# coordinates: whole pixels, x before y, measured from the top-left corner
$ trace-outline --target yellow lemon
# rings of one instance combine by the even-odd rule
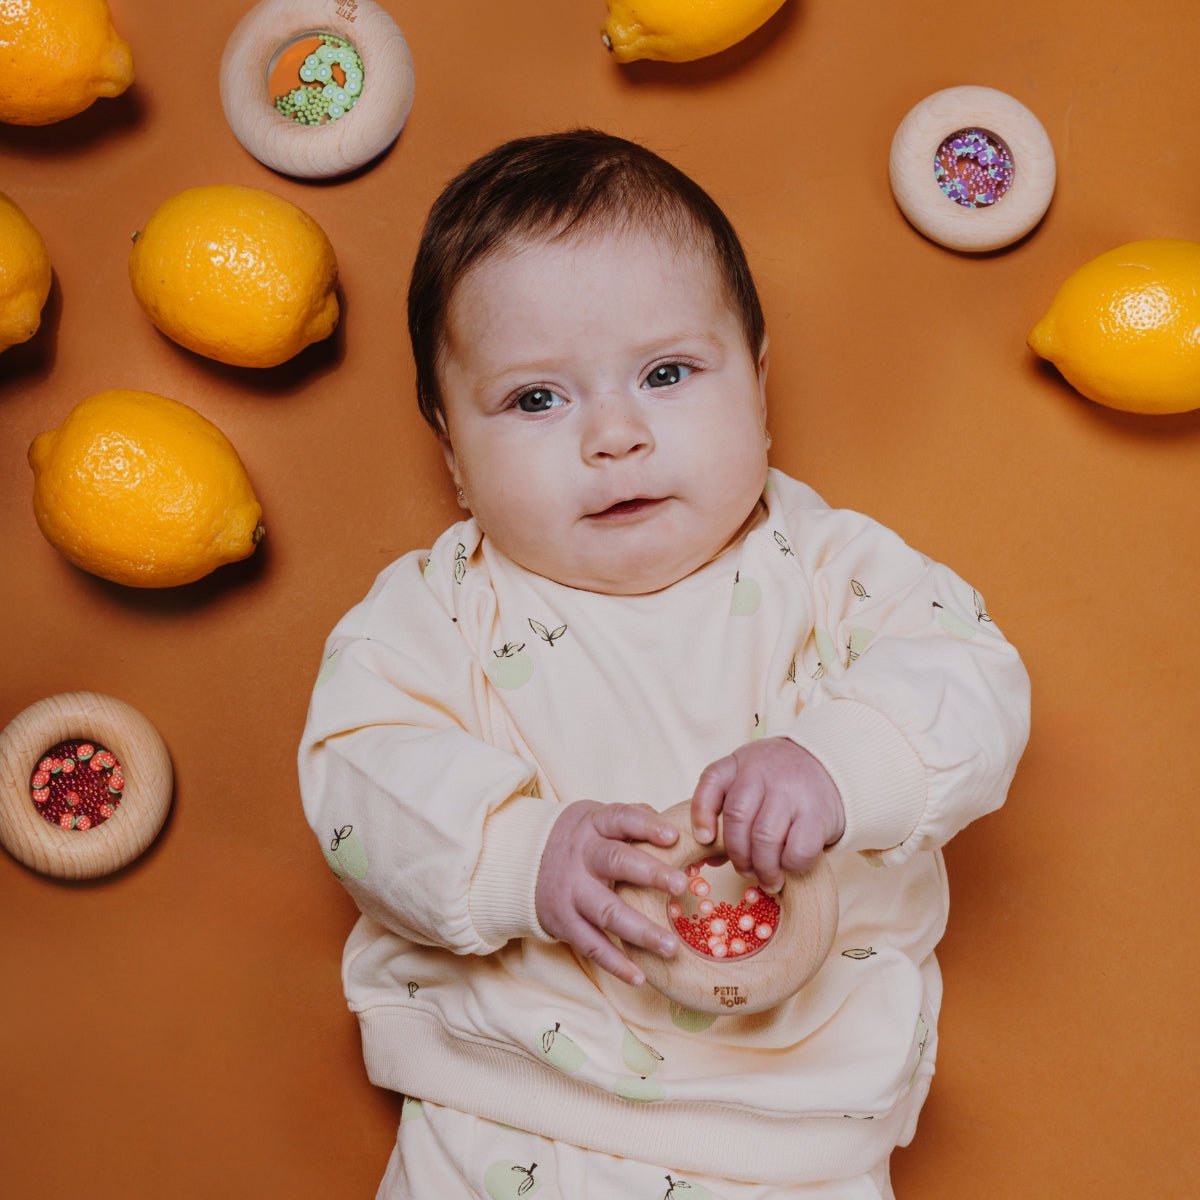
[[[261,189],[232,185],[210,185],[184,190],[161,204],[135,239],[128,266],[133,292],[155,326],[168,337],[192,351],[231,365],[268,368],[288,360],[306,346],[327,337],[337,325],[339,313],[336,291],[337,263],[330,241],[316,221],[293,203]]]
[[[1200,407],[1200,242],[1176,239],[1151,239],[1124,244],[1087,262],[1066,279],[1045,315],[1030,332],[1027,343],[1042,357],[1052,362],[1076,389],[1093,401],[1121,410],[1159,414],[1185,411]]]
[[[785,0],[608,0],[608,20],[603,31],[603,40],[618,61],[624,63],[642,59],[684,62],[715,54],[739,42],[767,21],[782,5]]]
[[[43,125],[70,117],[89,107],[99,97],[114,97],[127,90],[133,79],[133,62],[130,47],[114,30],[106,0],[0,0],[0,121],[21,125]]]
[[[75,565],[106,579],[133,587],[158,588],[193,582],[221,565],[249,557],[265,532],[260,522],[261,508],[236,450],[217,427],[188,406],[154,393],[109,389],[80,401],[59,427],[37,435],[27,455],[34,472],[34,506],[37,523],[48,541]]]
[[[37,231],[17,205],[0,192],[0,352],[33,336],[40,326],[41,312],[51,286],[51,268],[45,244]]]

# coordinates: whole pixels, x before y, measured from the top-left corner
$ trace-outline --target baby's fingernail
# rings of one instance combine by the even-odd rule
[[[632,986],[639,987],[645,983],[645,976],[639,972],[632,976],[630,982]]]
[[[773,883],[771,884],[762,884],[762,890],[769,895],[777,895],[783,888],[783,883]]]
[[[702,843],[707,843],[711,841],[713,837],[713,833],[711,829],[699,825],[695,830],[695,836],[698,841]]]
[[[677,838],[678,832],[673,826],[667,825],[659,826],[658,833],[659,839],[664,839],[674,842]]]
[[[670,891],[673,895],[682,893],[688,888],[688,881],[686,875],[680,872],[672,874],[668,882]]]
[[[660,939],[660,948],[664,954],[673,954],[677,948],[679,942],[674,938],[669,936],[665,936]]]

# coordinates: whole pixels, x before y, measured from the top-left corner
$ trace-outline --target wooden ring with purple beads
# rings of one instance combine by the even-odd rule
[[[681,897],[668,897],[655,888],[618,883],[615,888],[622,900],[648,919],[677,934],[682,945],[671,959],[623,942],[623,948],[651,986],[675,1002],[696,1012],[721,1015],[745,1015],[771,1009],[799,991],[825,963],[834,939],[839,913],[837,886],[826,855],[822,855],[808,873],[786,873],[783,889],[773,897],[739,875],[724,856],[721,831],[707,846],[696,841],[691,829],[691,805],[687,800],[659,814],[680,833],[671,848],[639,842],[640,847],[688,876],[688,889]]]
[[[889,163],[890,185],[901,212],[921,234],[950,249],[976,253],[999,249],[1021,239],[1040,222],[1050,203],[1056,183],[1056,161],[1051,141],[1038,118],[1025,106],[1004,92],[980,86],[960,86],[937,91],[917,104],[902,120],[892,140]]]
[[[144,716],[123,701],[99,693],[80,691],[49,696],[20,712],[0,733],[0,843],[11,855],[35,871],[64,879],[86,879],[112,873],[143,853],[161,830],[169,809],[174,778],[168,752],[158,732]]]

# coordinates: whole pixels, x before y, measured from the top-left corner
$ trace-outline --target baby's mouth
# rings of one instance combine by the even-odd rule
[[[589,519],[617,519],[642,513],[661,503],[662,498],[636,497],[631,499],[618,502],[601,511],[589,515]]]

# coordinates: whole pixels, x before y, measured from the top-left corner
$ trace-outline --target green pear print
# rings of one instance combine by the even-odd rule
[[[671,1001],[669,1005],[669,1013],[672,1023],[681,1030],[692,1033],[701,1032],[711,1027],[718,1017],[714,1014],[704,1013],[692,1009],[675,1001]]]
[[[720,1200],[715,1195],[701,1185],[693,1183],[685,1179],[676,1179],[667,1174],[667,1188],[663,1195],[662,1200]]]
[[[324,856],[330,868],[339,879],[344,880],[348,877],[356,879],[363,879],[368,871],[368,861],[364,848],[354,832],[352,825],[346,825],[335,831],[327,849],[324,849]]]
[[[814,634],[819,661],[818,669],[813,674],[813,679],[819,679],[826,673],[830,666],[836,659],[836,651],[832,637],[826,629],[816,628]]]
[[[340,653],[340,649],[335,649],[324,659],[318,672],[314,686],[319,686],[327,682],[335,671]]]
[[[855,626],[850,632],[847,643],[847,665],[854,663],[874,637],[874,631]]]
[[[759,609],[762,599],[762,593],[760,585],[754,580],[750,578],[742,578],[739,571],[735,576],[730,608],[730,614],[736,616],[751,616]]]
[[[961,640],[968,640],[976,636],[979,631],[978,623],[972,623],[953,611],[944,607],[935,601],[933,606],[938,624],[951,636]]]
[[[551,1065],[568,1074],[575,1072],[587,1061],[587,1057],[574,1041],[561,1032],[560,1024],[556,1022],[553,1028],[545,1030],[539,1037],[537,1045],[543,1058]]]
[[[527,683],[533,675],[534,667],[533,659],[524,650],[524,643],[509,642],[493,652],[494,658],[487,664],[486,673],[493,684],[500,688],[512,690],[520,687]]]
[[[649,1078],[636,1076],[623,1076],[617,1078],[612,1090],[618,1095],[625,1099],[638,1102],[651,1102],[663,1099],[665,1095],[663,1087],[655,1080]]]
[[[540,1189],[541,1181],[535,1178],[536,1162],[527,1167],[510,1160],[501,1160],[490,1165],[485,1172],[484,1187],[488,1196],[494,1200],[517,1200],[517,1198],[533,1196]]]
[[[663,1063],[663,1056],[656,1050],[640,1039],[627,1027],[624,1032],[622,1046],[622,1057],[627,1068],[639,1076],[649,1076]]]

